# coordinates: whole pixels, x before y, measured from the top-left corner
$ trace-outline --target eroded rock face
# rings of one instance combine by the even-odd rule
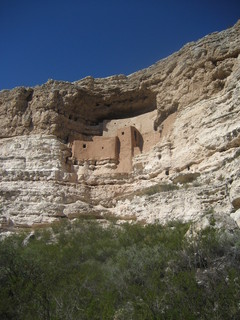
[[[101,79],[86,78],[75,83],[59,82],[51,80],[44,85],[33,88],[17,88],[10,91],[5,90],[0,92],[0,223],[2,229],[9,229],[17,227],[41,225],[64,218],[72,218],[80,215],[115,216],[119,219],[150,222],[180,219],[184,221],[197,220],[204,216],[216,215],[229,224],[239,223],[240,195],[239,197],[240,155],[240,22],[226,31],[207,36],[194,43],[187,44],[178,52],[148,68],[126,77],[122,75]],[[76,163],[72,161],[70,143],[75,139],[88,140],[103,133],[102,120],[130,118],[157,109],[155,129],[162,133],[160,140],[150,151],[134,156],[132,165],[134,169],[129,173],[114,172],[115,163],[103,161]]]
[[[80,138],[84,135],[100,135],[101,131],[99,124],[103,119],[122,118],[137,115],[156,108],[156,94],[148,88],[142,88],[137,84],[131,82],[131,80],[124,76],[118,76],[107,79],[99,80],[91,78],[87,78],[81,81],[74,83],[61,82],[50,80],[45,84],[41,86],[33,88],[17,88],[11,91],[3,90],[0,94],[0,137],[6,137],[41,133],[44,134],[53,134],[57,137],[67,142],[74,139]]]

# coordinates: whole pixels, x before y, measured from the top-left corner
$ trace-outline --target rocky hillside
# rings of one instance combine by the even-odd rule
[[[31,88],[18,88],[0,91],[0,224],[1,230],[44,225],[60,219],[81,216],[94,216],[98,218],[115,217],[120,220],[130,220],[148,223],[157,221],[164,222],[174,219],[199,221],[206,224],[213,223],[231,227],[240,226],[240,45],[240,20],[232,28],[206,36],[198,41],[187,44],[179,51],[148,68],[127,76],[121,75],[100,79],[89,77],[73,83],[50,80],[44,85]],[[111,163],[75,163],[71,156],[71,142],[76,139],[90,139],[94,136],[101,135],[102,121],[108,119],[121,119],[140,115],[156,109],[157,114],[154,124],[155,130],[164,131],[162,138],[149,152],[140,154],[133,158],[133,169],[131,173],[100,173],[99,166],[111,166]]]

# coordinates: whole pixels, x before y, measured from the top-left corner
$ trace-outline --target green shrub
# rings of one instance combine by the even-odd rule
[[[219,232],[211,228],[206,229],[190,242],[184,237],[190,225],[173,222],[164,227],[159,225],[124,225],[120,228],[113,225],[107,228],[101,227],[97,222],[87,221],[79,221],[72,224],[68,223],[56,225],[50,230],[37,232],[35,238],[30,240],[27,246],[22,244],[26,234],[7,238],[0,243],[0,319],[35,319],[177,319],[239,319],[240,315],[239,297],[240,281],[240,234],[236,232],[230,235],[225,232]]]

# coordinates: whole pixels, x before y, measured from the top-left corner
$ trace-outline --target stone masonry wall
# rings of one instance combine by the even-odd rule
[[[93,141],[90,141],[76,140],[73,142],[72,153],[73,158],[74,158],[81,161],[82,160],[107,160],[105,159],[114,160],[118,160],[118,142],[117,137],[107,137],[95,136],[97,137],[93,137]]]

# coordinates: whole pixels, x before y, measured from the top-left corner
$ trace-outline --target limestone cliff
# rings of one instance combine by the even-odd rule
[[[213,220],[233,226],[240,223],[240,80],[240,21],[230,29],[209,35],[198,41],[187,44],[179,51],[148,68],[127,76],[122,75],[99,79],[89,77],[73,83],[49,80],[46,84],[32,88],[18,88],[0,91],[0,221],[2,229],[46,224],[59,219],[85,215],[94,215],[99,218],[104,217],[115,216],[119,219],[149,222],[159,221],[164,222],[170,219],[193,220]],[[160,138],[149,151],[133,154],[131,172],[120,172],[116,170],[116,164],[109,161],[95,161],[89,160],[77,162],[72,158],[71,145],[74,140],[89,140],[104,134],[104,120],[119,119],[127,119],[144,115],[157,109],[152,130],[161,133]]]

